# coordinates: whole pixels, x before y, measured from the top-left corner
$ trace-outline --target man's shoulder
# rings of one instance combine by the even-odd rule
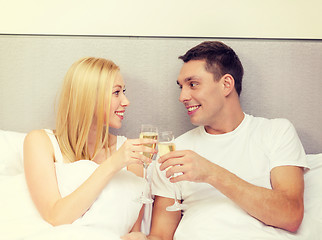
[[[177,136],[176,141],[183,141],[187,139],[191,139],[191,138],[196,136],[200,134],[200,129],[201,131],[202,126],[197,126],[199,127],[196,127],[184,133],[178,137]]]
[[[251,115],[247,115],[250,120],[252,127],[258,126],[259,127],[265,129],[269,131],[273,129],[277,129],[286,128],[286,129],[292,126],[292,124],[288,119],[284,118],[271,118],[259,117],[255,117]]]

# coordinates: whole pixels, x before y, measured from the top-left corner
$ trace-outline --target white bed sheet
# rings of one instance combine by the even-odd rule
[[[120,238],[105,230],[88,227],[73,225],[65,225],[57,227],[53,227],[42,219],[34,205],[30,197],[23,172],[22,155],[22,143],[26,133],[20,133],[0,130],[0,190],[1,194],[0,201],[0,240],[16,240],[25,239],[30,240],[63,239],[71,239],[75,240],[82,239],[108,239],[112,240]],[[322,240],[322,154],[312,154],[307,156],[311,170],[305,173],[305,190],[304,194],[305,214],[302,224],[296,235],[288,234],[288,239],[305,240]],[[145,234],[149,232],[151,211],[149,207],[145,217],[143,226]],[[285,235],[286,231],[280,230],[281,236]]]
[[[20,174],[15,176],[9,176],[3,177],[0,181],[0,188],[2,192],[0,200],[1,211],[0,218],[0,240],[18,240],[22,239],[27,240],[43,240],[52,239],[67,240],[74,239],[72,240],[95,239],[106,239],[110,240],[119,239],[121,238],[113,233],[113,232],[99,228],[75,225],[70,224],[54,227],[42,219],[34,205],[30,197],[25,180],[24,174]]]

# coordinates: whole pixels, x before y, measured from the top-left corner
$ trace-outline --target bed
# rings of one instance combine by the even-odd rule
[[[30,197],[25,181],[22,156],[23,142],[26,133],[0,130],[0,185],[1,193],[0,204],[1,208],[0,221],[0,239],[12,240],[25,239],[35,240],[36,239],[117,239],[117,235],[108,237],[108,233],[73,225],[65,225],[58,227],[53,227],[42,219],[35,207]],[[305,192],[304,196],[305,204],[305,215],[301,226],[297,233],[298,237],[294,234],[294,239],[298,239],[317,240],[322,239],[322,174],[322,154],[307,154],[307,159],[311,170],[305,173]],[[150,223],[143,223],[148,225]]]
[[[94,236],[90,229],[79,229],[75,227],[65,226],[54,228],[41,219],[31,200],[24,181],[22,157],[22,144],[26,133],[34,129],[48,128],[53,129],[55,125],[55,102],[63,78],[69,66],[80,57],[89,56],[105,57],[113,60],[120,66],[126,85],[128,98],[131,102],[120,130],[116,134],[134,138],[139,136],[140,123],[152,123],[163,129],[172,130],[176,137],[193,128],[178,98],[180,91],[176,84],[177,76],[182,63],[177,58],[190,48],[205,40],[220,40],[232,47],[238,54],[244,66],[245,73],[241,98],[241,103],[244,111],[251,115],[270,118],[287,118],[293,123],[303,144],[311,170],[305,173],[305,215],[302,225],[294,239],[315,240],[322,239],[322,133],[321,129],[322,115],[322,86],[321,82],[322,70],[322,41],[277,39],[235,39],[132,37],[70,36],[34,36],[0,35],[1,52],[0,57],[0,186],[1,193],[0,204],[0,239],[10,240],[23,239],[90,239],[99,239],[104,233],[96,232]],[[149,231],[150,212],[147,212],[143,223],[145,233]]]

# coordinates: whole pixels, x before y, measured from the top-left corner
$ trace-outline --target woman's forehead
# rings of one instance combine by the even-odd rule
[[[113,87],[119,87],[117,86],[123,87],[124,85],[124,83],[122,75],[119,73],[118,73],[114,81],[114,83]]]

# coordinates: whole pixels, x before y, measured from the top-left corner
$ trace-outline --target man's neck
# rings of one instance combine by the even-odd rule
[[[224,110],[222,114],[213,124],[208,126],[203,126],[205,127],[205,131],[210,134],[222,134],[234,131],[241,123],[243,120],[245,116],[244,112],[242,110],[241,106],[238,104],[235,105],[225,109],[227,109],[227,111]]]

